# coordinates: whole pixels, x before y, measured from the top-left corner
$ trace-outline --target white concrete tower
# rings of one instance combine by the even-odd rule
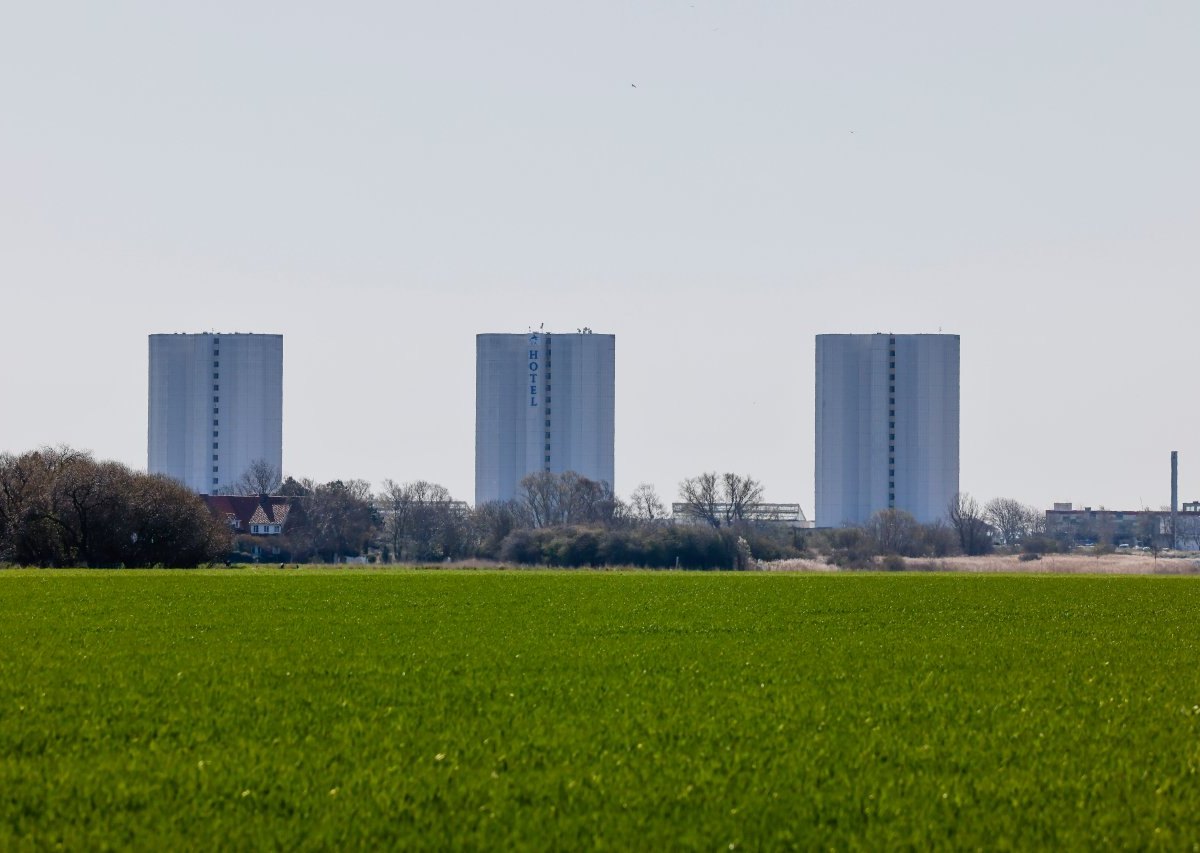
[[[149,336],[149,387],[148,472],[174,478],[199,493],[216,493],[236,482],[256,460],[264,460],[282,472],[282,399],[283,335],[207,334],[157,334]]]
[[[824,528],[863,523],[876,511],[891,507],[907,511],[924,524],[944,517],[948,504],[959,489],[959,366],[960,344],[958,335],[826,334],[816,336],[816,523]]]
[[[591,479],[614,485],[615,336],[589,333],[559,334],[535,332],[524,334],[481,334],[477,336],[476,448],[475,504],[515,497],[520,480],[529,473],[573,471]]]

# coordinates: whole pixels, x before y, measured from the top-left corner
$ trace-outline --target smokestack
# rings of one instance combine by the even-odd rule
[[[1178,490],[1178,451],[1171,451],[1171,500],[1170,504],[1171,516],[1171,535],[1172,549],[1177,551],[1177,536]]]

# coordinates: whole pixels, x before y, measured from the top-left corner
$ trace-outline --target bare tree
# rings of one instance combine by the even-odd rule
[[[466,515],[463,505],[453,500],[448,490],[441,485],[421,480],[402,484],[387,479],[383,492],[375,499],[383,514],[383,536],[390,546],[392,559],[429,560],[460,556],[464,548],[466,539]]]
[[[519,501],[514,499],[506,501],[495,501],[483,503],[475,508],[471,515],[471,526],[476,554],[492,558],[498,557],[501,544],[509,534],[515,530],[529,526],[525,508]]]
[[[370,484],[363,480],[354,479],[318,485],[304,479],[295,485],[308,493],[294,501],[289,519],[289,528],[294,530],[290,537],[298,551],[316,554],[325,561],[336,561],[343,557],[362,554],[368,546],[377,526],[377,517],[371,502]]]
[[[634,519],[642,521],[653,522],[663,519],[666,515],[666,510],[653,485],[641,482],[631,495],[629,504],[631,513]]]
[[[294,497],[305,497],[311,495],[315,489],[315,484],[311,478],[302,478],[300,481],[290,476],[278,487],[277,494],[281,496]]]
[[[525,477],[520,481],[517,500],[525,507],[531,525],[536,528],[553,526],[561,523],[560,498],[560,486],[557,476],[549,472],[536,472]]]
[[[680,482],[679,491],[680,502],[684,505],[684,514],[692,518],[706,523],[715,528],[720,528],[723,518],[720,506],[719,478],[715,472],[707,472]]]
[[[715,528],[731,525],[746,520],[752,508],[761,501],[763,485],[752,477],[729,473],[719,475],[715,472],[707,472],[680,482],[680,501],[683,505],[683,513],[692,518],[706,523]]]
[[[247,469],[232,487],[233,492],[240,495],[271,495],[276,493],[280,487],[282,482],[281,471],[265,459],[260,458],[253,461]]]
[[[760,502],[764,489],[760,482],[749,476],[743,477],[733,473],[725,473],[722,478],[724,486],[724,499],[727,506],[726,511],[726,523],[745,520],[751,507]]]
[[[21,564],[38,565],[55,565],[61,550],[58,546],[57,533],[50,519],[51,508],[48,493],[53,474],[53,463],[45,457],[58,451],[49,448],[18,455],[5,454],[0,457],[0,559]]]
[[[907,556],[916,556],[919,548],[922,533],[920,525],[912,515],[902,510],[891,508],[877,511],[866,523],[866,531],[879,553]]]
[[[1023,504],[1012,498],[995,498],[988,502],[984,508],[984,517],[993,527],[1006,545],[1017,545],[1025,539],[1040,532],[1044,527],[1044,514],[1037,508]]]
[[[975,499],[966,493],[955,493],[947,509],[947,518],[958,537],[960,547],[965,554],[973,556],[988,553],[992,546],[988,525],[985,519],[984,512]]]
[[[562,494],[563,524],[610,524],[613,520],[619,504],[607,482],[593,480],[573,471],[567,471],[559,475]]]
[[[521,479],[517,500],[524,506],[530,525],[537,528],[573,524],[612,524],[619,504],[607,483],[592,480],[572,471],[562,473],[536,472]]]

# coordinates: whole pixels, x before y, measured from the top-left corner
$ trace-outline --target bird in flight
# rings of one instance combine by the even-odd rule
[[[636,84],[635,83],[631,83],[631,87],[636,88],[637,88]]]

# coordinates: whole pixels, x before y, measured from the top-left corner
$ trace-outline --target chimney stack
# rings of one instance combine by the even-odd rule
[[[1178,545],[1177,536],[1178,492],[1178,451],[1171,451],[1171,500],[1170,504],[1171,518],[1171,541],[1172,549],[1176,550]]]

